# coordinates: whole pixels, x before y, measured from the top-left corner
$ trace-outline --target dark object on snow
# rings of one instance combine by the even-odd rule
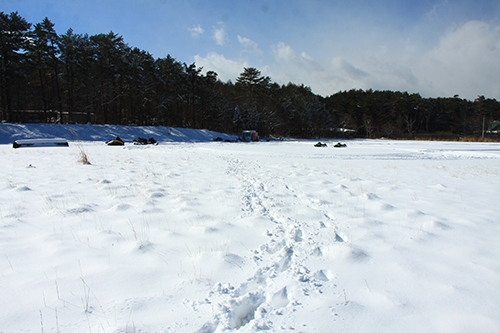
[[[118,136],[114,139],[110,140],[106,142],[107,145],[112,146],[122,146],[124,145],[124,141],[119,137]]]
[[[138,138],[138,139],[133,140],[134,144],[137,145],[155,144],[157,144],[157,141],[153,138],[152,137],[148,139],[143,138],[139,137]]]
[[[212,140],[215,142],[228,142],[233,143],[238,142],[238,140],[240,140],[241,142],[241,138],[240,138],[237,140],[235,139],[224,139],[220,137],[217,137]]]
[[[327,144],[325,143],[319,142],[314,145],[316,147],[327,147]]]
[[[30,147],[68,147],[69,145],[68,141],[66,139],[56,138],[45,138],[43,139],[30,139],[16,140],[13,144],[13,148]]]
[[[339,142],[340,143],[335,144],[334,147],[336,148],[340,148],[347,147],[347,145]]]

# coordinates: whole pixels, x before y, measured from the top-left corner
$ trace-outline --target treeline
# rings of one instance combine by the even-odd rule
[[[16,12],[8,14],[0,12],[0,102],[2,122],[45,122],[156,125],[179,127],[202,128],[229,133],[237,133],[242,129],[257,129],[261,135],[319,137],[346,135],[373,137],[399,137],[421,135],[477,135],[494,120],[500,119],[500,102],[480,96],[474,102],[459,98],[423,98],[419,95],[402,92],[349,90],[324,97],[314,94],[309,87],[292,83],[279,85],[253,67],[245,68],[235,81],[222,82],[214,71],[203,72],[196,64],[181,63],[169,55],[156,59],[148,52],[128,46],[121,37],[113,32],[98,35],[76,34],[70,28],[63,36],[56,33],[52,22],[47,18],[36,24],[29,23]]]
[[[382,137],[397,138],[426,137],[483,136],[493,122],[500,119],[500,103],[494,99],[490,99],[480,95],[473,101],[462,99],[457,95],[451,98],[423,98],[418,94],[410,94],[406,92],[350,90],[346,92],[339,92],[325,99],[327,107],[335,117],[335,121],[340,126],[354,129],[361,135],[368,137]]]

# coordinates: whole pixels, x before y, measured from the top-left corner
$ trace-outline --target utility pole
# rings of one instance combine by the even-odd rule
[[[484,140],[485,126],[485,115],[483,115],[482,130],[482,137]]]

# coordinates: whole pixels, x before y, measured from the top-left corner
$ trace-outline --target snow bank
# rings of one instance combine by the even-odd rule
[[[130,142],[139,137],[148,138],[152,137],[161,142],[202,142],[211,141],[217,137],[225,139],[233,139],[236,137],[206,130],[198,130],[157,126],[128,126],[106,125],[80,125],[76,124],[72,125],[46,124],[22,124],[2,123],[0,126],[0,144],[7,144],[19,139],[44,138],[63,138],[72,141],[107,141],[119,136],[124,140]]]

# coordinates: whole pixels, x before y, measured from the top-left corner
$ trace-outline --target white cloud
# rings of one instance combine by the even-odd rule
[[[257,65],[258,69],[270,76],[273,81],[283,85],[289,82],[310,86],[315,93],[327,96],[342,90],[361,89],[404,91],[421,94],[425,97],[445,97],[457,94],[464,98],[473,99],[480,95],[500,99],[500,33],[500,24],[480,21],[470,21],[447,31],[441,37],[437,37],[438,43],[425,51],[424,46],[408,38],[400,47],[389,45],[385,48],[379,43],[377,52],[367,49],[362,53],[350,53],[338,49],[331,52],[323,52],[325,58],[319,59],[304,52],[294,50],[290,45],[280,42],[271,46],[273,58]],[[195,56],[196,63],[206,70],[215,70],[222,81],[235,80],[245,67],[255,66],[253,63],[215,53],[210,53],[205,57]],[[259,49],[256,42],[238,35],[238,41],[248,53]]]
[[[437,95],[452,96],[457,93],[462,97],[472,100],[479,95],[483,95],[496,98],[500,97],[500,55],[500,25],[479,21],[470,21],[445,34],[441,39],[439,45],[424,56],[418,67],[421,77],[426,80],[427,84],[425,88]]]
[[[333,59],[332,64],[334,70],[336,70],[340,72],[352,80],[359,80],[368,77],[369,75],[368,73],[354,66],[341,57],[337,57]]]
[[[347,90],[353,88],[383,90],[406,91],[413,93],[419,93],[426,97],[449,97],[457,94],[463,98],[473,100],[479,95],[495,98],[500,98],[500,28],[500,24],[480,21],[469,21],[446,32],[439,38],[437,46],[422,52],[418,51],[423,45],[413,44],[409,41],[403,48],[395,48],[391,47],[380,53],[368,51],[360,56],[351,57],[347,54],[343,57],[337,56],[333,58],[330,64],[319,64],[320,68],[324,68],[325,74],[312,72],[305,75],[301,81],[311,86],[315,92],[322,94],[331,94],[339,90]],[[281,55],[291,55],[283,50]]]
[[[202,57],[197,54],[194,58],[196,65],[203,67],[203,72],[210,71],[215,71],[218,75],[219,79],[224,82],[230,80],[234,82],[237,77],[242,73],[244,67],[250,67],[246,61],[238,61],[225,58],[225,56],[214,52],[209,52],[206,57]]]
[[[226,41],[227,37],[227,35],[224,29],[224,27],[216,28],[214,27],[213,39],[214,39],[217,45],[224,45]]]
[[[289,45],[280,42],[271,46],[274,63],[269,62],[259,65],[258,69],[270,76],[273,81],[279,84],[286,84],[290,82],[310,86],[315,93],[327,96],[342,90],[348,90],[353,88],[362,89],[386,89],[415,91],[415,87],[418,81],[410,68],[390,61],[386,62],[375,59],[361,59],[357,61],[357,65],[339,56],[321,61],[302,51],[298,52]],[[209,53],[206,57],[196,56],[195,61],[199,66],[203,66],[205,70],[215,70],[222,81],[233,80],[238,77],[244,67],[255,66],[247,61],[229,59],[222,55],[215,53]],[[257,46],[252,40],[238,36],[238,41],[245,47],[251,49]]]
[[[237,35],[239,43],[244,47],[245,52],[251,53],[255,53],[260,55],[263,53],[262,52],[259,48],[257,43],[248,38],[244,37]]]
[[[283,42],[279,42],[278,44],[272,47],[275,58],[278,61],[285,61],[285,62],[289,61],[293,61],[295,60],[297,56],[295,51],[288,45],[284,44]]]
[[[299,54],[288,45],[280,43],[273,47],[274,57],[279,66],[272,70],[281,81],[285,79],[310,86],[318,94],[329,95],[341,90],[348,90],[353,88],[364,89],[407,91],[411,93],[420,93],[426,97],[445,97],[457,94],[463,98],[473,100],[479,95],[500,99],[500,24],[491,22],[477,21],[469,21],[446,32],[439,39],[438,45],[428,51],[416,52],[421,46],[408,42],[404,48],[390,48],[382,52],[367,52],[363,54],[335,56],[328,62],[318,60],[303,54]]]
[[[272,46],[272,49],[274,57],[277,62],[287,66],[291,65],[297,68],[306,69],[310,70],[316,68],[317,70],[318,63],[311,57],[304,52],[298,53],[291,47],[280,41],[278,44]]]
[[[331,64],[325,64],[313,58],[304,52],[298,53],[290,46],[280,41],[278,44],[272,46],[272,50],[276,63],[269,70],[272,80],[281,84],[286,84],[290,82],[297,84],[303,84],[311,87],[314,92],[319,94],[326,95],[332,94],[338,86],[347,82],[332,68]]]
[[[426,14],[426,18],[429,20],[431,20],[437,18],[439,14],[444,8],[447,4],[448,6],[448,0],[440,0],[438,3],[434,4],[434,5],[430,11]]]
[[[356,89],[405,90],[413,91],[418,81],[410,68],[387,59],[382,54],[378,58],[374,56],[364,57],[357,57],[356,64],[340,56],[324,60],[317,60],[304,52],[298,53],[290,46],[283,43],[278,43],[272,47],[273,52],[276,63],[270,71],[273,80],[281,84],[289,82],[310,86],[315,93],[325,96],[330,95],[342,90]]]
[[[302,53],[300,54],[302,58],[309,60],[313,60],[313,58],[308,55],[308,54],[304,52],[300,52]]]
[[[196,37],[204,33],[204,29],[199,25],[189,28],[188,29],[193,37]]]

